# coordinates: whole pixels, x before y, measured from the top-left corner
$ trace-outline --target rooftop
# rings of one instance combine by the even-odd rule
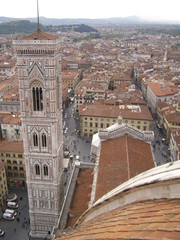
[[[180,176],[179,172],[180,166],[180,161],[170,163],[154,168],[142,173],[117,187],[101,198],[89,209],[81,216],[76,225],[76,227],[68,232],[63,232],[61,237],[57,239],[72,239],[76,240],[99,239],[144,239],[155,240],[174,239],[179,240],[180,232],[180,196],[179,192]]]
[[[55,40],[56,38],[57,37],[53,35],[48,33],[43,32],[42,33],[40,29],[37,29],[37,31],[31,34],[27,35],[22,38],[22,40]]]
[[[130,136],[126,135],[121,137],[104,141],[101,144],[101,149],[99,162],[97,182],[96,191],[96,195],[95,199],[98,200],[102,196],[108,192],[122,183],[126,181],[140,173],[154,167],[154,162],[151,150],[151,146],[147,143],[138,139],[135,139]],[[141,149],[145,150],[142,153]]]

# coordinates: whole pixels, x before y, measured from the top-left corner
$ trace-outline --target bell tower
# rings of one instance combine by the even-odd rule
[[[45,238],[52,231],[53,227],[57,225],[63,198],[63,149],[62,126],[62,115],[61,111],[62,107],[61,68],[60,41],[56,37],[50,34],[44,33],[38,28],[36,32],[26,36],[19,40],[14,40],[14,46],[17,57],[17,68],[19,87],[21,118],[23,129],[24,153],[25,158],[29,207],[31,230],[30,234],[32,238]]]

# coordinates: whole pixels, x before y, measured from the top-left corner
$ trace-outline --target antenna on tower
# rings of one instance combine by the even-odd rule
[[[40,31],[39,22],[39,7],[38,0],[37,1],[37,32]]]

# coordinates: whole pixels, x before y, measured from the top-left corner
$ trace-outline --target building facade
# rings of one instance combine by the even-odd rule
[[[55,36],[41,32],[39,28],[36,32],[26,36],[20,40],[15,40],[14,45],[17,57],[17,63],[19,86],[21,117],[23,131],[25,166],[26,164],[26,174],[29,204],[29,209],[31,229],[30,234],[32,238],[45,238],[52,233],[54,226],[57,226],[63,198],[63,152],[62,129],[62,113],[61,115],[62,105],[61,68],[60,41]]]
[[[6,200],[8,193],[7,181],[6,177],[5,164],[5,163],[0,162],[0,208],[2,208]]]
[[[152,123],[152,117],[147,107],[145,106],[126,105],[116,106],[111,106],[98,104],[96,105],[86,105],[88,106],[83,105],[80,109],[79,116],[80,116],[81,124],[81,136],[84,137],[92,137],[93,134],[97,133],[99,129],[102,129],[107,128],[112,125],[116,123],[117,123],[120,114],[123,118],[123,123],[127,123],[132,126],[143,131],[149,131]]]
[[[7,182],[9,186],[25,186],[26,178],[26,173],[25,166],[24,155],[23,142],[21,141],[12,141],[2,140],[4,141],[0,141],[0,162],[4,163],[6,168]]]

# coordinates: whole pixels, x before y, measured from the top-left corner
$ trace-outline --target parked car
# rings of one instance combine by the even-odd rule
[[[15,216],[12,214],[4,212],[6,213],[3,214],[3,218],[9,220],[14,220]]]
[[[5,213],[9,213],[14,215],[15,217],[17,215],[17,211],[16,211],[12,209],[7,209],[6,208]]]
[[[0,237],[4,235],[6,233],[0,229]]]
[[[7,202],[7,206],[10,208],[13,208],[14,209],[18,208],[18,204],[15,202]]]

